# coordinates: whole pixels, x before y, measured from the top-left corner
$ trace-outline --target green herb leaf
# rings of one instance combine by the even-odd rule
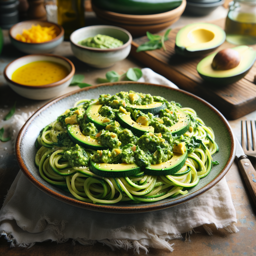
[[[127,71],[126,75],[127,79],[133,81],[137,81],[142,77],[142,73],[141,69],[137,68],[131,68]]]
[[[162,42],[160,41],[151,41],[147,42],[139,46],[136,51],[137,52],[152,50],[160,49],[162,46]]]
[[[4,118],[5,121],[9,119],[14,115],[16,108],[16,101],[15,103],[11,109]]]
[[[117,72],[113,71],[110,71],[106,73],[106,77],[109,82],[115,82],[119,81],[120,76],[119,75]]]
[[[80,88],[84,88],[86,87],[93,86],[91,84],[83,83],[79,83],[77,84]]]
[[[213,166],[218,165],[219,165],[219,162],[217,161],[212,161]]]
[[[171,30],[172,29],[169,29],[165,31],[164,36],[156,35],[154,35],[149,32],[146,33],[149,40],[149,41],[143,44],[142,44],[138,47],[136,52],[146,51],[150,50],[154,50],[159,49],[163,47],[164,50],[166,50],[166,48],[164,43],[167,39],[168,41],[168,36]]]
[[[4,129],[3,126],[0,130],[0,141],[5,142],[9,141],[10,140],[12,139],[10,137],[4,138],[3,133],[4,135]]]
[[[105,78],[97,78],[97,83],[105,83],[109,82],[109,80]]]
[[[154,35],[149,32],[146,32],[147,36],[150,41],[157,41],[161,39],[161,36],[159,35]]]
[[[168,31],[167,29],[164,35],[164,41],[168,40],[168,36],[171,30],[172,29],[168,29]]]
[[[83,82],[84,78],[85,78],[84,75],[79,74],[75,74],[77,75],[74,75],[72,80],[70,84],[70,86],[73,86],[78,85],[78,84]]]

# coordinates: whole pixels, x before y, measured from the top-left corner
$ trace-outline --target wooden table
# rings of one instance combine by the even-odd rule
[[[226,176],[237,214],[237,226],[240,231],[235,234],[230,234],[223,230],[216,230],[213,226],[213,236],[209,236],[202,227],[195,229],[196,233],[191,236],[189,241],[176,240],[173,254],[162,250],[150,249],[149,256],[154,255],[158,256],[177,255],[184,255],[188,253],[192,256],[219,255],[230,255],[234,256],[249,255],[247,256],[256,255],[256,246],[255,242],[256,226],[255,208],[247,193],[235,163]],[[50,242],[39,243],[29,249],[21,248],[10,248],[8,244],[2,236],[0,239],[0,255],[23,256],[37,255],[39,256],[52,255],[56,256],[77,255],[93,255],[97,256],[104,255],[119,255],[124,256],[132,254],[132,251],[117,250],[113,251],[109,248],[99,243],[93,246],[83,246],[78,244],[74,245],[69,241],[63,244],[58,244]],[[0,57],[0,127],[10,128],[11,133],[11,120],[7,121],[2,121],[2,119],[9,110],[16,100],[17,102],[17,114],[24,112],[33,112],[47,101],[34,101],[23,98],[12,91],[6,84],[3,77],[2,72],[4,68],[10,61],[23,55],[19,52],[8,42],[7,31],[4,32],[6,44],[3,53]],[[75,64],[76,73],[85,74],[87,83],[94,84],[98,77],[104,77],[106,72],[110,70],[114,70],[121,74],[127,71],[129,67],[135,67],[144,68],[141,64],[129,57],[109,69],[102,69],[100,70],[91,68],[79,61],[73,56],[68,42],[64,42],[54,53],[67,57]],[[13,150],[11,142],[3,143],[0,142],[0,206],[3,203],[5,196],[19,169]],[[226,16],[226,10],[221,7],[214,12],[206,17],[195,18],[184,16],[172,27],[178,27],[193,22],[220,18]],[[237,137],[240,133],[240,120],[229,121]],[[245,119],[256,119],[256,111],[244,117]],[[77,89],[73,87],[69,87],[64,93]],[[92,23],[98,23],[97,19],[92,19]],[[145,255],[142,251],[140,255]]]

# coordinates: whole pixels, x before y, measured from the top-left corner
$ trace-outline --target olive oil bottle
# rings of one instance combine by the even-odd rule
[[[226,19],[225,30],[227,35],[226,38],[227,41],[233,44],[244,45],[251,45],[256,44],[256,1],[252,0],[238,0],[231,3],[229,11]]]
[[[77,29],[85,26],[85,15],[84,17],[85,12],[84,5],[84,0],[57,0],[57,4],[58,24],[61,25],[64,29],[64,36],[65,40],[68,40],[71,33]]]

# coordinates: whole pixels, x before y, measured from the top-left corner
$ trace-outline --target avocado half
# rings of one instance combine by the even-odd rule
[[[180,29],[176,36],[175,48],[175,52],[180,55],[187,57],[195,57],[203,55],[213,50],[219,46],[225,41],[226,35],[224,31],[218,26],[213,24],[207,23],[194,23],[184,27]]]
[[[226,85],[234,83],[242,78],[243,78],[253,65],[256,59],[256,51],[254,51],[251,47],[245,46],[239,46],[237,47],[231,48],[239,53],[240,57],[240,62],[238,66],[232,69],[226,70],[215,70],[213,69],[211,64],[212,64],[213,59],[217,53],[214,53],[206,57],[202,60],[201,60],[197,66],[197,70],[200,76],[206,81],[212,84],[217,85]]]

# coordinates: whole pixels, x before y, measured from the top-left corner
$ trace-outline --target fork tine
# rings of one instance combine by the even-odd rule
[[[245,152],[246,148],[246,141],[245,143],[246,138],[245,123],[246,122],[242,120],[241,123],[241,143],[242,147],[244,150]]]
[[[251,136],[250,132],[250,128],[248,127],[250,127],[249,123],[250,125],[249,121],[246,121],[246,126],[247,140],[247,145],[248,151],[251,151],[252,149],[252,145],[250,137],[251,138],[250,134]]]
[[[256,151],[256,138],[255,125],[255,121],[251,120],[251,130],[252,136],[253,150]]]

